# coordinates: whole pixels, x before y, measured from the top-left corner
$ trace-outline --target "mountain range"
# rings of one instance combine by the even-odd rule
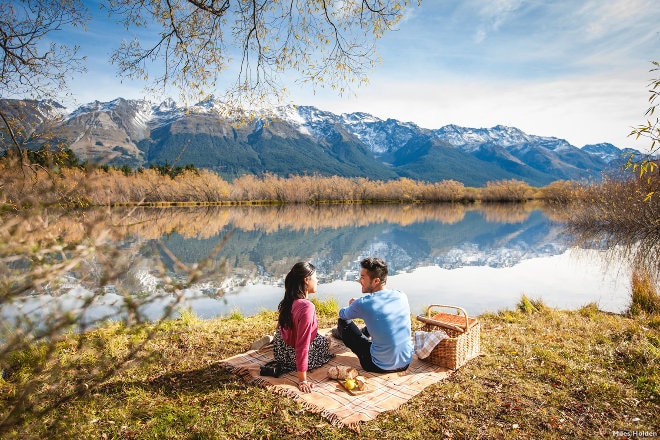
[[[109,102],[91,102],[71,111],[55,101],[0,100],[2,114],[20,121],[22,138],[31,148],[38,148],[43,141],[37,134],[46,131],[65,144],[82,160],[92,163],[138,168],[166,164],[210,169],[229,180],[244,174],[272,173],[283,176],[313,174],[388,180],[403,177],[431,182],[453,179],[469,186],[481,186],[490,181],[516,178],[535,186],[542,186],[556,180],[598,179],[606,171],[621,165],[628,154],[639,152],[605,143],[577,147],[560,138],[529,135],[517,128],[498,125],[491,128],[469,128],[450,124],[437,129],[422,128],[413,123],[389,119],[384,120],[366,113],[335,114],[310,106],[284,106],[269,112],[262,117],[237,119],[227,115],[232,110],[211,97],[193,106],[183,107],[170,100],[155,105],[147,101],[118,98]],[[2,132],[0,148],[8,148],[8,137]]]

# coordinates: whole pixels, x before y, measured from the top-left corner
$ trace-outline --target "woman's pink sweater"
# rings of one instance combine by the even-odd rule
[[[293,328],[280,328],[280,332],[283,340],[288,345],[295,348],[296,356],[296,363],[297,371],[307,371],[308,367],[308,355],[310,345],[317,335],[318,323],[314,304],[306,299],[297,299],[293,302],[291,314],[292,313]]]

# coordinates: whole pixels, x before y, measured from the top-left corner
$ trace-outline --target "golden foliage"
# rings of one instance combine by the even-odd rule
[[[286,178],[270,173],[261,176],[243,175],[230,183],[210,170],[187,170],[173,177],[163,174],[155,169],[141,169],[135,172],[115,169],[94,169],[64,168],[56,174],[42,169],[35,169],[27,172],[18,170],[3,161],[0,165],[0,203],[16,207],[38,205],[54,205],[74,207],[132,205],[170,206],[180,204],[202,205],[264,202],[273,203],[368,203],[375,202],[412,203],[425,202],[470,203],[477,201],[490,202],[524,202],[535,199],[558,202],[563,205],[581,195],[579,186],[572,182],[558,181],[536,191],[526,183],[515,180],[488,182],[484,188],[467,188],[462,183],[452,180],[431,183],[404,178],[387,181],[375,181],[365,178],[352,178],[333,176],[291,176]]]
[[[533,193],[531,187],[525,182],[513,179],[508,180],[503,180],[492,182],[488,182],[481,192],[481,200],[488,202],[523,202],[531,199]]]
[[[653,233],[657,234],[660,230],[660,203],[657,197],[647,198],[647,194],[656,192],[660,185],[660,180],[656,178],[640,177],[633,175],[625,176],[606,176],[601,183],[581,186],[575,193],[574,200],[580,201],[574,208],[570,223],[583,229],[601,230],[610,233],[626,233],[632,235]]]

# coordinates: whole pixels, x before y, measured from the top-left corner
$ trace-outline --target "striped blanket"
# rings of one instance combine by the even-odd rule
[[[319,413],[335,426],[345,426],[359,432],[361,422],[372,420],[382,412],[394,410],[430,385],[448,378],[453,371],[419,359],[415,356],[407,371],[399,373],[377,374],[363,371],[356,356],[339,340],[331,338],[331,350],[336,356],[326,365],[308,373],[308,379],[314,383],[314,391],[310,393],[303,393],[298,390],[296,372],[284,374],[277,378],[259,375],[260,367],[273,359],[272,344],[258,350],[253,350],[222,360],[221,366],[238,375],[247,382],[267,387],[277,393],[288,396],[301,402],[308,410]],[[327,378],[327,371],[329,367],[341,365],[355,367],[367,380],[369,386],[367,392],[350,394],[338,381]],[[330,329],[323,329],[319,333],[330,335]]]

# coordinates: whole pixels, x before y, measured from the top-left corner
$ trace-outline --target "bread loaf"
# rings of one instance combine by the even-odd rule
[[[346,366],[333,366],[328,369],[328,378],[335,379],[344,380],[348,378],[356,378],[359,373],[355,368]]]

